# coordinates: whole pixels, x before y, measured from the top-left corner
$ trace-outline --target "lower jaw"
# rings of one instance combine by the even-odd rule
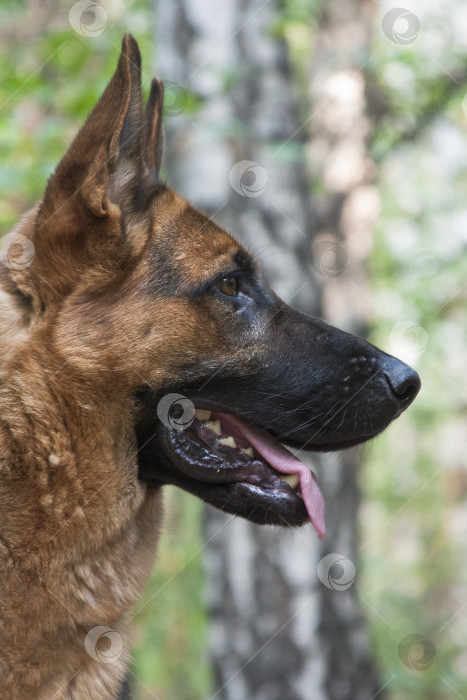
[[[280,488],[276,491],[272,488],[268,488],[242,481],[219,483],[203,481],[187,474],[176,467],[170,456],[162,447],[162,442],[159,437],[148,443],[143,447],[139,455],[140,463],[140,478],[150,489],[159,488],[164,485],[173,485],[199,498],[205,502],[229,514],[244,518],[256,524],[278,525],[284,527],[299,527],[310,522],[303,500],[296,490]]]
[[[229,484],[216,484],[196,481],[178,473],[174,473],[169,477],[156,482],[149,480],[148,485],[159,487],[164,484],[171,484],[199,498],[210,505],[226,513],[246,519],[256,524],[273,525],[285,527],[299,527],[310,523],[307,512],[301,498],[297,495],[293,502],[284,503],[284,499],[272,497],[266,494],[253,494],[251,484],[240,482]]]

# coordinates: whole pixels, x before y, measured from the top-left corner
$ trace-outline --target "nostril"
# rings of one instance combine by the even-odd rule
[[[395,392],[399,399],[404,403],[410,402],[414,399],[417,392],[417,389],[413,383],[410,383],[403,391],[399,391]]]
[[[417,372],[406,365],[400,363],[402,367],[398,371],[392,372],[385,372],[386,378],[391,388],[392,392],[404,407],[412,402],[420,390],[421,384],[419,376]]]

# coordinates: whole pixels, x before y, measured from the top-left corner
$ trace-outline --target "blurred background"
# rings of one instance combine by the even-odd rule
[[[165,81],[166,176],[168,183],[243,240],[260,258],[276,291],[290,304],[367,338],[416,367],[424,385],[414,405],[380,437],[362,449],[308,458],[319,473],[326,494],[328,538],[320,544],[310,528],[294,532],[261,528],[207,509],[192,497],[167,487],[166,523],[154,574],[133,616],[133,655],[130,678],[136,698],[167,700],[338,700],[467,698],[467,415],[467,254],[467,5],[461,0],[402,0],[404,5],[363,0],[158,0],[55,2],[51,0],[0,0],[0,234],[4,236],[44,189],[45,183],[114,71],[123,32],[132,32],[141,44],[145,90],[156,73]]]

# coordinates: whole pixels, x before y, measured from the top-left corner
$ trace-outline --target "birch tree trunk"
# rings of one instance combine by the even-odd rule
[[[359,228],[360,198],[371,197],[365,186],[365,176],[329,185],[328,157],[338,155],[329,125],[344,120],[339,142],[343,150],[348,143],[347,169],[366,163],[363,82],[360,86],[358,107],[352,102],[352,125],[343,102],[334,113],[327,96],[327,78],[335,73],[316,70],[311,81],[316,125],[310,149],[313,175],[324,176],[325,193],[316,212],[310,208],[306,153],[310,108],[299,110],[286,44],[273,29],[283,3],[278,0],[226,0],[221,3],[211,0],[155,0],[158,32],[156,72],[165,80],[168,105],[166,112],[166,162],[173,187],[241,239],[258,255],[276,292],[287,302],[308,314],[320,314],[322,295],[338,323],[360,330],[366,310],[349,299],[337,302],[340,293],[348,294],[354,272],[360,287],[360,262],[353,264],[353,240],[340,238]],[[211,650],[215,680],[212,700],[369,700],[379,691],[353,579],[357,556],[356,519],[358,503],[356,453],[323,458],[313,457],[313,468],[320,472],[327,504],[328,536],[322,545],[309,527],[293,532],[257,526],[210,509],[206,511],[206,542],[207,602],[211,619]],[[323,38],[317,40],[317,62],[325,65],[335,38],[333,25],[337,20],[343,36],[348,22],[357,29],[365,3],[328,2],[322,21]],[[367,22],[359,32],[359,49],[365,51],[369,38]],[[196,114],[189,113],[194,94],[199,102]],[[338,553],[340,562],[324,560],[331,553]],[[358,261],[363,259],[366,248],[358,251]],[[338,242],[330,251],[328,239]]]
[[[314,190],[315,231],[312,246],[313,267],[321,284],[323,315],[329,322],[357,335],[365,335],[370,310],[370,296],[365,267],[372,244],[372,227],[380,209],[377,191],[373,183],[374,167],[368,149],[371,128],[364,68],[370,59],[371,37],[377,6],[370,0],[334,0],[323,4],[312,57],[310,88],[312,109],[311,135],[308,146],[308,159]],[[327,661],[326,697],[336,700],[343,698],[383,698],[383,690],[377,679],[369,652],[367,633],[361,618],[357,598],[358,583],[341,594],[323,586],[321,590],[321,636]],[[357,522],[359,499],[357,480],[359,450],[343,453],[322,470],[331,540],[333,551],[345,555],[355,564],[358,577],[358,541]],[[348,573],[343,572],[342,582],[351,575],[351,566],[347,563]]]

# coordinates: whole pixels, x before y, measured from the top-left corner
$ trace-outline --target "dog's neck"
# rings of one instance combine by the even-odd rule
[[[29,551],[40,550],[55,537],[54,532],[58,532],[62,548],[73,543],[73,528],[83,518],[83,527],[103,540],[113,537],[112,510],[118,506],[119,515],[116,521],[121,525],[121,514],[127,511],[129,519],[144,499],[144,489],[137,479],[136,441],[128,416],[132,409],[131,401],[116,391],[114,396],[100,394],[98,386],[94,391],[53,350],[46,337],[41,344],[40,331],[30,339],[27,330],[21,329],[3,336],[0,405],[1,430],[15,439],[15,452],[9,455],[6,443],[0,459],[7,462],[9,477],[18,481],[18,489],[24,492],[25,503],[30,505],[31,540],[28,544]],[[102,507],[108,512],[107,523],[102,530]],[[4,323],[9,315],[2,312],[1,318]],[[94,523],[93,511],[99,512]],[[22,528],[23,539],[27,535]]]
[[[42,341],[40,330],[28,328],[27,307],[4,277],[0,287],[0,499],[3,517],[0,526],[0,569],[2,573],[2,593],[0,677],[5,670],[21,668],[21,676],[8,684],[9,688],[24,688],[23,697],[29,697],[27,687],[35,688],[32,698],[52,697],[59,686],[68,681],[66,668],[81,668],[83,695],[86,699],[86,675],[101,673],[104,687],[117,689],[124,671],[128,638],[122,618],[139,597],[155,556],[156,530],[161,508],[159,492],[150,492],[137,480],[136,443],[129,418],[131,403],[116,386],[115,396],[105,395],[82,380],[54,349],[46,335]],[[117,664],[98,664],[86,651],[84,641],[89,630],[99,625],[105,625],[119,632],[125,647]],[[34,638],[47,638],[47,629],[63,630],[63,646],[56,643],[39,651]],[[47,668],[64,668],[64,678],[48,678]],[[27,601],[20,617],[14,614],[15,600]],[[44,627],[31,633],[28,619],[40,620]],[[60,657],[54,665],[50,660],[57,653]]]

